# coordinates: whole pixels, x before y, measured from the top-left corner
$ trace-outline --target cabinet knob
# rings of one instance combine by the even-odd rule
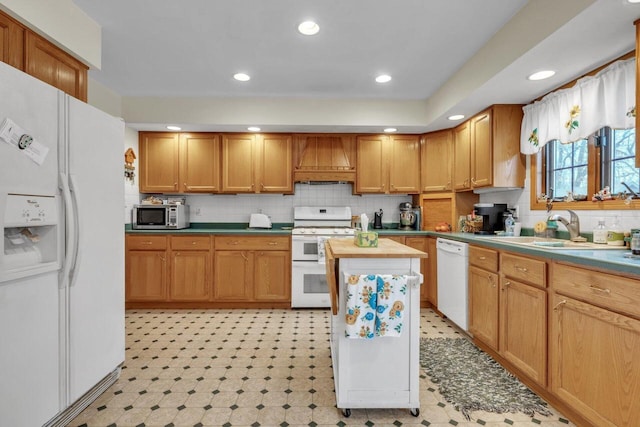
[[[279,244],[276,242],[269,242],[268,244],[271,246],[275,246]]]
[[[241,251],[241,255],[245,261],[246,262],[248,262],[248,258],[243,251],[242,253]]]
[[[196,245],[198,243],[196,241],[192,241],[191,243],[192,245]]]
[[[237,240],[230,243],[232,245],[237,245],[239,244],[239,240],[238,242]]]
[[[559,307],[562,305],[567,303],[566,299],[561,301],[553,308],[554,311],[558,311]]]
[[[515,269],[519,271],[524,273],[528,272],[528,269],[525,267],[515,266]]]
[[[484,256],[479,256],[478,259],[481,260],[486,260],[486,257]]]
[[[142,242],[141,243],[141,244],[146,245],[150,245],[153,243],[150,241],[144,241]]]
[[[594,291],[603,293],[610,294],[610,289],[604,288],[599,287],[594,285],[590,285],[589,288]]]
[[[474,185],[476,185],[476,181],[475,178],[471,178],[471,183]]]

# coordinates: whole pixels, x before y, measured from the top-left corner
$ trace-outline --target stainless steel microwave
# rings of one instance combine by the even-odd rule
[[[132,211],[132,229],[181,229],[190,227],[189,214],[189,207],[186,205],[169,204],[171,205],[135,205]]]

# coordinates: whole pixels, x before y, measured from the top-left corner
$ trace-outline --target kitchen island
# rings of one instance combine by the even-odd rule
[[[427,257],[426,253],[387,239],[381,238],[377,247],[358,248],[351,239],[330,239],[326,241],[327,272],[332,304],[331,329],[330,338],[337,406],[349,417],[351,408],[409,408],[414,416],[419,415],[419,335],[420,285],[423,281],[420,271],[420,259]]]

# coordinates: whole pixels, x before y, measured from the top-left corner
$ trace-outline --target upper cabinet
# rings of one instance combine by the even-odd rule
[[[140,132],[139,137],[140,167],[140,193],[211,193],[219,191],[220,169],[220,138],[218,134],[199,133]]]
[[[416,194],[420,192],[420,150],[419,135],[370,135],[368,136],[358,136],[357,143],[356,193],[391,193]]]
[[[0,61],[4,62],[20,70],[24,70],[24,37],[25,29],[12,19],[1,13],[0,14]]]
[[[87,98],[87,75],[88,67],[64,51],[38,35],[32,32],[0,11],[0,61],[7,63],[61,90],[74,97],[86,102]]]
[[[284,134],[224,134],[222,141],[222,178],[221,191],[228,193],[293,193],[292,164],[293,160],[292,149],[292,136]]]
[[[450,129],[426,134],[422,136],[421,157],[422,166],[421,179],[421,188],[423,192],[451,191],[452,171],[451,164],[453,156],[452,145],[452,132]]]
[[[468,190],[485,187],[524,187],[525,163],[524,156],[520,154],[520,131],[523,113],[521,105],[495,105],[454,129],[454,189],[460,191]]]
[[[355,137],[351,135],[329,134],[303,134],[294,136],[294,182],[315,181],[338,181],[351,182],[355,181],[356,169]]]

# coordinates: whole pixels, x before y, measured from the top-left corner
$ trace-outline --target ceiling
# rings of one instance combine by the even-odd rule
[[[420,106],[420,121],[404,128],[397,125],[400,132],[418,133],[454,126],[446,117],[454,113],[471,115],[494,103],[526,103],[556,87],[635,48],[634,20],[640,18],[640,5],[630,5],[624,0],[563,0],[564,10],[552,0],[404,0],[400,3],[386,0],[225,0],[73,0],[102,27],[103,53],[102,70],[90,70],[90,77],[123,97],[123,104],[147,98],[169,103],[176,98],[194,100],[195,104],[217,99],[258,100],[316,100],[320,102],[403,103]],[[284,117],[277,126],[262,128],[269,131],[327,131],[327,127],[301,121],[289,124]],[[320,24],[320,33],[314,36],[302,36],[296,29],[299,23],[311,18]],[[558,71],[553,78],[538,83],[525,80],[531,72],[549,68]],[[133,126],[141,129],[161,129],[164,124],[147,121]],[[193,130],[207,130],[206,119],[195,123],[182,123]],[[239,71],[251,75],[249,82],[238,82],[231,77]],[[375,83],[374,77],[383,73],[393,76],[388,84]],[[238,120],[238,129],[211,126],[211,130],[245,130],[248,124]],[[380,132],[379,123],[371,123],[371,131]]]

